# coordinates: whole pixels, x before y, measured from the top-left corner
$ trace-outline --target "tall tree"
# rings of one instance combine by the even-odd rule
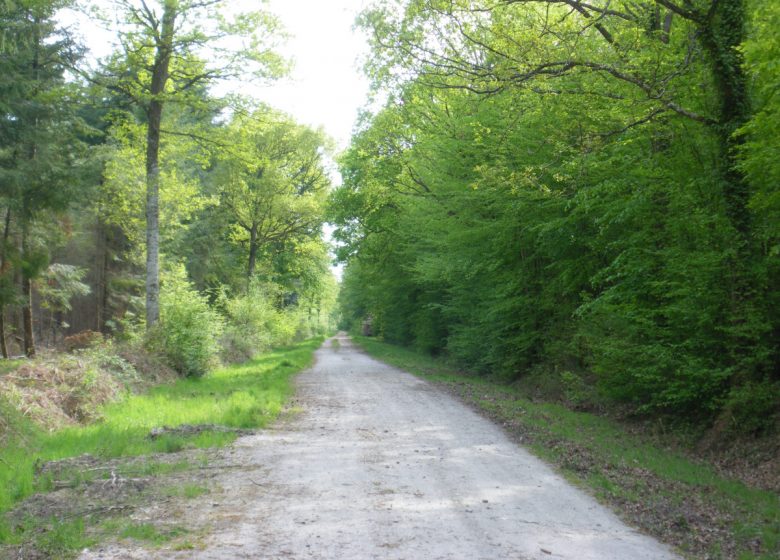
[[[251,279],[255,274],[259,251],[265,250],[268,255],[282,248],[292,247],[297,240],[319,237],[323,218],[323,207],[326,190],[330,183],[322,160],[327,142],[323,133],[298,124],[283,114],[268,110],[260,110],[249,116],[239,115],[229,127],[227,142],[231,147],[218,155],[214,178],[221,205],[236,225],[235,238],[247,245],[246,276]]]
[[[765,39],[775,13],[764,0],[751,0],[757,16],[744,35],[745,6],[738,2],[634,2],[407,0],[375,3],[360,20],[374,34],[368,72],[388,99],[385,108],[365,118],[341,162],[344,184],[332,196],[331,213],[343,257],[349,260],[341,305],[354,321],[371,313],[377,331],[393,341],[442,352],[470,368],[519,376],[531,371],[553,376],[583,372],[605,395],[631,404],[636,412],[661,411],[707,420],[722,412],[724,423],[753,415],[758,407],[769,419],[778,395],[776,336],[777,268],[776,190],[771,111],[777,79],[773,42]],[[754,116],[747,95],[766,108]],[[751,39],[738,49],[741,36]]]
[[[281,75],[285,70],[285,63],[273,50],[279,37],[277,20],[264,11],[238,13],[231,19],[224,14],[234,12],[226,0],[162,0],[155,2],[128,0],[116,0],[114,3],[123,16],[118,29],[123,50],[108,61],[98,81],[126,95],[145,112],[146,128],[146,311],[147,328],[152,328],[159,318],[159,240],[160,138],[166,131],[162,129],[164,107],[170,103],[202,107],[203,97],[198,92],[218,81],[234,79],[269,78]]]
[[[5,278],[17,275],[20,279],[25,353],[30,357],[36,353],[33,328],[32,282],[45,269],[48,253],[45,240],[35,236],[36,221],[66,208],[73,199],[79,185],[78,174],[85,157],[79,135],[84,131],[76,115],[77,87],[65,81],[65,73],[79,58],[78,50],[68,36],[56,26],[54,17],[57,10],[67,5],[66,1],[27,1],[5,2],[1,10],[5,54],[0,61],[3,66],[0,97],[3,104],[0,119],[0,135],[3,147],[0,151],[0,192],[5,204],[2,256],[2,273]]]

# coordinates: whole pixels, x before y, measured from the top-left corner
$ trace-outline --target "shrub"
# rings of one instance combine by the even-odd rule
[[[736,434],[760,434],[771,430],[776,427],[780,413],[780,383],[766,380],[758,383],[749,383],[732,389],[729,395],[723,410],[723,415],[730,420],[729,430]]]
[[[171,367],[181,374],[187,376],[201,376],[218,363],[219,341],[224,329],[224,324],[220,315],[210,307],[205,297],[198,293],[186,279],[186,274],[183,267],[178,267],[170,274],[166,275],[161,292],[160,303],[161,320],[149,337],[149,346],[163,355]]]
[[[86,330],[64,338],[62,345],[63,349],[67,352],[72,352],[76,350],[81,350],[89,348],[103,341],[103,335],[99,332],[88,330]]]
[[[223,297],[222,303],[227,317],[227,322],[222,339],[222,355],[224,360],[228,362],[238,362],[247,360],[274,345],[273,333],[278,313],[271,304],[266,290],[254,283],[245,294],[231,298]]]
[[[294,304],[279,310],[273,303],[279,301],[282,288],[273,284],[252,283],[246,293],[232,297],[222,296],[219,301],[226,317],[226,324],[222,338],[222,356],[225,361],[230,362],[244,361],[272,347],[284,346],[318,335],[324,334],[327,330],[327,322],[323,323],[306,309]]]

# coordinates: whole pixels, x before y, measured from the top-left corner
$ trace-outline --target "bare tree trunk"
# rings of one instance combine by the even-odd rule
[[[250,231],[249,259],[248,263],[247,276],[250,281],[254,274],[256,266],[256,261],[258,246],[258,240],[257,225],[253,225],[252,229]]]
[[[2,243],[0,250],[0,274],[4,275],[7,271],[6,266],[7,246],[10,233],[11,209],[9,206],[6,211]],[[9,359],[9,354],[6,337],[5,318],[5,302],[0,303],[0,348],[3,358]]]
[[[105,229],[102,220],[98,219],[96,222],[96,245],[97,247],[95,281],[95,322],[94,330],[98,332],[104,332],[105,326],[105,310],[104,303],[107,284],[106,280],[107,268],[107,252],[108,254],[106,235]]]
[[[22,309],[23,329],[23,341],[25,354],[30,358],[34,357],[36,353],[34,332],[32,290],[32,282],[29,274],[23,271],[21,277],[21,289],[24,300],[24,304]],[[28,256],[28,229],[25,223],[22,228],[22,237],[21,242],[23,259]]]
[[[22,310],[23,316],[24,344],[25,355],[31,358],[36,355],[35,340],[34,336],[33,323],[32,296],[32,281],[23,274],[22,283],[22,290],[25,300],[25,304]]]
[[[6,359],[10,358],[7,344],[5,332],[5,306],[0,304],[0,349],[2,352],[2,357]]]
[[[175,23],[178,7],[176,2],[165,2],[160,35],[157,44],[152,76],[151,91],[152,98],[147,109],[146,190],[146,246],[147,252],[146,285],[146,316],[147,330],[152,328],[159,320],[159,188],[160,180],[159,157],[161,125],[164,102],[162,98],[169,78],[169,69],[172,52]]]
[[[146,315],[147,329],[151,328],[159,321],[159,165],[158,161],[159,141],[159,129],[153,134],[153,126],[150,118],[148,139],[147,158],[147,174],[146,185],[147,189],[146,210],[146,247],[147,251],[146,274]]]

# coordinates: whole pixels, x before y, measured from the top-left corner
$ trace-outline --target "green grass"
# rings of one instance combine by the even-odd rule
[[[164,494],[170,497],[179,497],[189,499],[194,499],[208,492],[208,488],[194,484],[186,484],[181,486],[175,486],[165,489]]]
[[[519,432],[532,451],[557,466],[571,480],[590,489],[598,497],[620,509],[630,518],[631,504],[683,504],[690,500],[703,504],[702,511],[717,512],[717,518],[725,523],[727,535],[710,543],[707,552],[697,549],[696,534],[671,539],[693,557],[727,558],[717,550],[727,550],[730,543],[739,560],[767,560],[780,558],[780,500],[775,493],[751,488],[738,481],[719,476],[710,466],[658,445],[652,438],[629,430],[614,419],[569,409],[559,404],[533,401],[515,388],[486,379],[460,373],[440,360],[370,338],[354,337],[356,342],[373,356],[422,377],[445,385],[486,412],[490,416]],[[751,550],[757,538],[761,543],[761,551]],[[577,453],[584,454],[588,460],[578,460]],[[633,476],[644,471],[648,476]]]
[[[168,542],[187,533],[185,529],[178,527],[168,527],[161,529],[152,524],[147,523],[137,524],[131,523],[122,528],[118,536],[123,539],[131,539],[148,542],[158,546]]]
[[[0,362],[0,376],[5,375],[14,371],[28,360],[24,359],[2,359]]]
[[[44,557],[49,558],[63,558],[71,556],[73,552],[94,545],[95,539],[87,535],[86,528],[86,521],[82,519],[61,520],[56,518],[46,519],[38,519],[28,518],[18,522],[13,532],[3,528],[0,523],[0,537],[3,537],[3,544],[11,544],[20,545],[34,538],[36,551]]]
[[[143,394],[134,395],[104,408],[104,419],[98,424],[63,429],[49,434],[35,429],[7,407],[0,406],[0,413],[8,413],[14,430],[8,430],[0,450],[0,514],[34,492],[48,490],[51,482],[45,478],[35,479],[34,464],[77,456],[87,453],[104,458],[142,455],[161,452],[175,452],[185,448],[205,448],[225,445],[236,439],[233,434],[207,432],[191,437],[165,436],[152,440],[147,437],[152,428],[185,424],[214,424],[240,428],[262,428],[277,417],[293,390],[292,375],[311,364],[313,353],[322,343],[321,337],[269,352],[249,362],[215,371],[201,378],[183,379],[171,384],[156,387]],[[9,529],[0,521],[0,544],[13,541]]]

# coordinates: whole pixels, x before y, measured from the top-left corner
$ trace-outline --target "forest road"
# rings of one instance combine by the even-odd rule
[[[372,359],[354,347],[346,336],[338,335],[339,345],[328,341],[317,353],[315,365],[297,377],[297,400],[303,412],[271,429],[240,439],[225,452],[225,466],[214,478],[221,490],[189,502],[190,506],[177,514],[197,525],[207,521],[209,532],[194,550],[108,548],[83,554],[83,558],[173,558],[222,559],[249,558],[463,560],[492,559],[655,560],[680,559],[671,549],[632,529],[582,491],[574,488],[542,462],[509,440],[502,430],[452,397],[416,377]]]

